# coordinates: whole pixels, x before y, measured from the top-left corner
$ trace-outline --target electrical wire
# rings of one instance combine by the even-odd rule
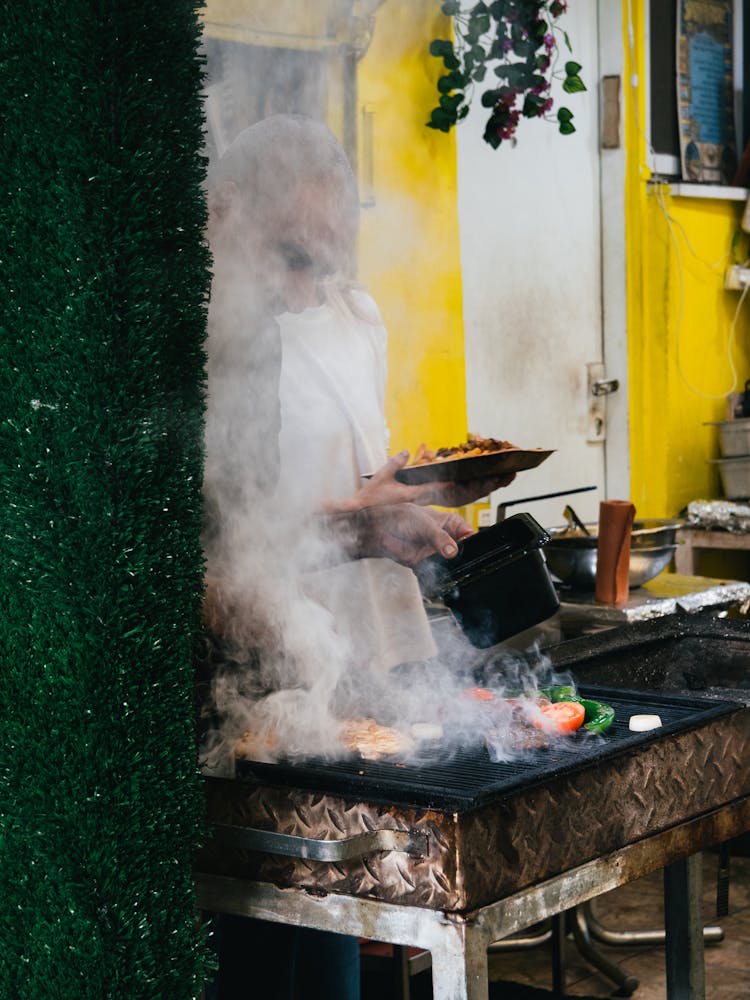
[[[742,291],[732,321],[727,342],[727,359],[732,378],[732,386],[727,390],[717,394],[705,393],[692,384],[685,373],[682,362],[682,336],[685,293],[684,272],[681,249],[675,231],[672,218],[664,200],[664,184],[657,184],[655,188],[657,201],[665,217],[671,242],[676,256],[680,291],[678,313],[675,328],[675,340],[677,367],[680,377],[689,390],[701,398],[708,400],[717,400],[726,399],[738,387],[738,375],[733,356],[733,348],[736,337],[736,329],[739,316],[750,286],[746,285]]]

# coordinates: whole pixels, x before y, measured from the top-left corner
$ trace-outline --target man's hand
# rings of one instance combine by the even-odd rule
[[[367,508],[354,515],[357,524],[355,557],[382,557],[389,558],[405,566],[412,567],[425,558],[437,552],[447,558],[454,558],[458,552],[458,542],[474,534],[474,529],[456,513],[441,511],[411,503],[400,503],[392,505]]]
[[[396,473],[407,465],[409,452],[403,451],[388,460],[351,498],[328,503],[325,508],[327,513],[343,513],[363,510],[367,508],[403,503],[457,507],[471,503],[495,490],[509,485],[516,476],[512,473],[475,479],[459,483],[447,481],[410,485],[399,482],[396,478]]]

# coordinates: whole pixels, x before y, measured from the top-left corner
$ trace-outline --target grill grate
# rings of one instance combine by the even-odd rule
[[[251,761],[237,761],[238,778],[265,785],[287,786],[341,795],[361,801],[382,802],[395,805],[427,808],[445,812],[464,812],[492,801],[496,802],[521,788],[527,789],[566,772],[584,769],[606,759],[652,743],[672,734],[693,729],[742,707],[733,702],[677,695],[666,695],[581,686],[578,692],[584,697],[606,702],[615,708],[615,723],[605,735],[599,737],[581,730],[573,736],[553,741],[548,748],[524,750],[514,761],[492,762],[485,747],[466,747],[438,760],[439,748],[406,765],[388,760],[368,761],[358,758],[335,761],[314,759],[270,764]],[[661,728],[644,733],[631,733],[628,728],[629,716],[642,713],[658,714],[663,722]]]

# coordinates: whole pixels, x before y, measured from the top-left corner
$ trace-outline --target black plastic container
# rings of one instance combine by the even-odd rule
[[[450,610],[470,642],[477,648],[488,648],[551,617],[559,609],[559,599],[547,567],[542,548],[551,538],[529,514],[519,513],[460,542],[458,555],[450,561],[435,555],[423,561],[414,568],[423,594],[431,600],[440,599]]]

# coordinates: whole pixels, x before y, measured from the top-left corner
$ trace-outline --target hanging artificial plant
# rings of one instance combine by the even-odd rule
[[[565,106],[553,113],[554,100],[550,93],[553,80],[560,78],[564,92],[572,94],[587,90],[580,76],[581,64],[571,60],[565,62],[563,71],[559,68],[560,40],[571,50],[569,37],[556,23],[567,8],[566,0],[497,0],[466,5],[459,0],[443,0],[441,10],[454,21],[454,40],[435,39],[430,46],[430,54],[442,60],[446,72],[438,80],[439,102],[427,123],[428,127],[447,132],[468,114],[475,85],[484,82],[490,68],[495,78],[481,96],[481,105],[489,110],[483,138],[495,149],[505,140],[513,140],[521,117],[556,120],[561,133],[566,135],[575,132],[572,112]]]

